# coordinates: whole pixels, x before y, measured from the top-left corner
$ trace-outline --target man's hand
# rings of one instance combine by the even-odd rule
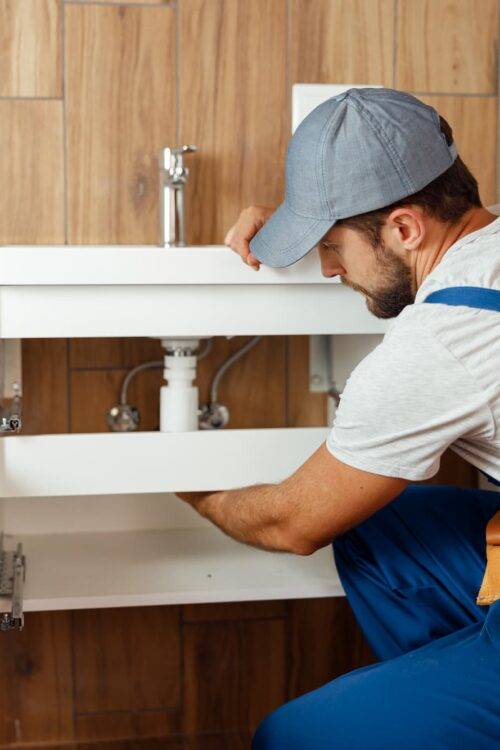
[[[237,221],[229,230],[223,242],[239,254],[243,261],[256,270],[260,269],[260,261],[250,252],[249,242],[262,227],[274,212],[274,209],[261,206],[250,206],[242,211]]]
[[[239,489],[214,492],[196,492],[178,493],[180,497],[230,536],[238,540],[263,549],[285,551],[305,556],[330,543],[333,539],[364,520],[395,498],[408,484],[407,480],[374,474],[354,468],[336,459],[323,443],[311,457],[288,478],[277,484],[262,484]]]
[[[196,509],[201,500],[211,494],[211,492],[202,492],[176,492],[175,494],[181,499],[189,504]]]

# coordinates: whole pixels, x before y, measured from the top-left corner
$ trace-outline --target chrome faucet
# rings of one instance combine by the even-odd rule
[[[192,145],[184,145],[178,148],[165,148],[160,155],[159,164],[160,198],[160,213],[159,246],[185,246],[185,239],[184,185],[186,185],[189,173],[188,169],[184,164],[184,154],[196,152],[198,147]]]

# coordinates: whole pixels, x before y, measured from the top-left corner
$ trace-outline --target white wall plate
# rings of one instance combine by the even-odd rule
[[[293,133],[302,120],[316,107],[328,99],[352,88],[381,88],[381,85],[375,86],[371,84],[309,84],[297,83],[292,86],[292,131]]]

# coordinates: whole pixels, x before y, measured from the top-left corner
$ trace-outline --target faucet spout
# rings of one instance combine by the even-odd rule
[[[184,163],[184,154],[196,152],[198,147],[192,145],[184,145],[177,148],[164,148],[160,154],[159,165],[160,199],[160,218],[159,245],[168,247],[185,246],[185,226],[184,189],[188,180],[189,170]]]

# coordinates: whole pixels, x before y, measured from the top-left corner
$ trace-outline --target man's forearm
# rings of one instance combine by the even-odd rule
[[[285,507],[283,486],[279,484],[261,484],[245,488],[213,493],[202,496],[199,500],[192,503],[199,513],[208,519],[230,536],[238,540],[263,549],[301,553],[300,542],[294,538],[292,524]]]

